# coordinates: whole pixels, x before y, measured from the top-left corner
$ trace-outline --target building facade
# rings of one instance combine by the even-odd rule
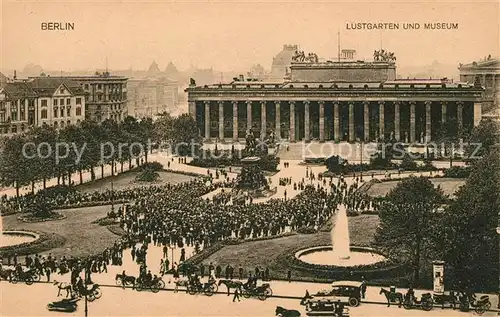
[[[472,84],[478,81],[485,89],[484,93],[483,110],[484,114],[486,115],[497,112],[500,105],[500,60],[497,58],[492,58],[490,56],[478,62],[473,62],[469,64],[460,64],[459,68],[460,74],[460,80]]]
[[[351,61],[329,62],[306,61],[292,62],[290,80],[278,82],[235,82],[224,84],[197,86],[192,84],[188,89],[189,112],[196,120],[199,130],[206,140],[239,140],[245,137],[249,128],[261,139],[265,139],[273,132],[277,138],[293,141],[305,140],[365,142],[391,138],[404,142],[426,142],[437,139],[444,123],[450,124],[463,134],[468,132],[481,120],[482,87],[466,83],[453,83],[446,80],[395,80],[396,64],[392,54],[380,52],[373,62]]]
[[[9,135],[23,132],[30,128],[45,125],[50,125],[56,128],[63,128],[68,125],[77,124],[84,119],[85,113],[85,94],[78,83],[68,80],[58,78],[43,77],[35,79],[7,82],[0,88],[0,134],[5,135]]]
[[[152,117],[164,112],[171,112],[175,109],[179,102],[179,89],[178,82],[165,78],[160,78],[158,79],[132,79],[128,81],[128,114],[137,118]]]
[[[68,76],[63,78],[78,82],[86,94],[86,98],[85,102],[86,106],[85,118],[99,122],[109,119],[117,121],[123,120],[127,115],[127,86],[128,78],[120,76],[112,76],[107,72],[102,73],[97,73],[92,76]]]

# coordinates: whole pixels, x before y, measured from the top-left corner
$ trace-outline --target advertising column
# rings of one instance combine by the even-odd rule
[[[433,290],[435,294],[443,294],[445,290],[444,289],[444,262],[442,261],[434,261],[433,264]]]

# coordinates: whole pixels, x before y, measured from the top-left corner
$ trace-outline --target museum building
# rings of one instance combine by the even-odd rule
[[[427,142],[438,139],[443,125],[453,126],[457,133],[467,133],[481,121],[481,104],[484,90],[479,83],[455,82],[445,79],[396,79],[396,66],[394,54],[382,51],[375,51],[373,61],[369,62],[348,59],[354,56],[351,50],[345,50],[343,58],[336,61],[319,61],[315,53],[295,52],[285,80],[277,82],[256,81],[252,79],[236,78],[231,83],[197,86],[193,79],[187,89],[190,113],[196,121],[199,130],[206,140],[238,141],[244,138],[249,127],[259,139],[265,139],[273,134],[280,139],[287,139],[292,142],[302,140],[368,142],[380,139],[395,139],[404,142]]]

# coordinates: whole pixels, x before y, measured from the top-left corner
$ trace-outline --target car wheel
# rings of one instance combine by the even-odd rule
[[[360,306],[359,305],[359,300],[357,298],[353,297],[351,297],[348,302],[349,304],[349,306],[354,307]]]

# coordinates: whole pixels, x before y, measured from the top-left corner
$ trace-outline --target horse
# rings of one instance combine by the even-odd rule
[[[64,282],[59,282],[55,280],[54,279],[53,285],[56,285],[58,288],[58,292],[57,296],[58,298],[61,294],[61,290],[66,290],[66,297],[70,297],[69,296],[72,291],[72,285],[68,283]]]
[[[384,294],[385,298],[386,297],[388,305],[386,306],[389,307],[390,307],[390,303],[393,302],[399,301],[398,307],[400,308],[402,306],[403,300],[403,294],[399,292],[391,293],[390,291],[386,290],[383,288],[382,287],[379,293],[380,294]]]
[[[10,281],[8,282],[12,281],[12,277],[14,272],[14,270],[10,269],[1,269],[0,267],[0,281],[3,277],[3,279]]]
[[[186,294],[188,291],[188,289],[190,285],[190,280],[187,278],[179,278],[174,282],[175,284],[174,292],[178,292],[178,290],[179,286],[186,287]]]
[[[284,308],[280,306],[277,306],[275,311],[276,315],[276,316],[287,317],[300,317],[301,315],[301,313],[297,310],[289,310]]]
[[[237,289],[241,291],[241,290],[243,286],[243,282],[235,280],[231,280],[221,279],[220,281],[219,279],[218,285],[219,287],[222,283],[223,284],[227,287],[227,295],[230,296],[230,289],[233,288]]]

